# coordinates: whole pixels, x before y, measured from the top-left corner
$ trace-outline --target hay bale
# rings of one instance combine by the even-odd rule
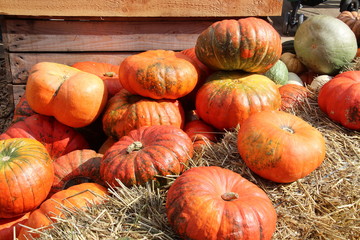
[[[312,95],[302,106],[290,112],[300,117],[318,129],[324,136],[326,140],[326,157],[322,165],[308,176],[289,184],[279,184],[263,179],[250,171],[241,159],[237,151],[237,130],[226,132],[222,141],[214,145],[210,145],[195,154],[189,167],[215,165],[233,170],[262,188],[268,195],[275,207],[278,215],[277,229],[272,239],[360,239],[360,174],[360,136],[359,132],[348,130],[334,123],[318,108],[316,96]],[[168,188],[177,176],[168,176],[168,185],[161,188],[156,188],[152,185],[129,188],[125,187],[110,189],[112,196],[108,203],[93,207],[87,212],[69,213],[67,219],[59,219],[52,230],[45,231],[40,239],[156,239],[165,240],[178,238],[167,223],[164,205]]]

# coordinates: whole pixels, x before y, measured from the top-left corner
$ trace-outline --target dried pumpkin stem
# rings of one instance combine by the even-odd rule
[[[128,146],[126,151],[128,152],[126,153],[130,153],[134,151],[138,151],[143,148],[143,147],[142,143],[138,141],[134,141],[133,143]]]
[[[5,162],[6,161],[10,160],[10,156],[5,156],[0,159]]]
[[[221,198],[226,201],[230,201],[235,200],[239,198],[239,195],[237,193],[231,192],[227,192],[223,194],[222,193]]]
[[[113,72],[106,72],[102,75],[104,76],[109,77],[114,77],[115,73]]]
[[[286,131],[291,133],[295,133],[295,131],[290,127],[284,126],[280,128]]]

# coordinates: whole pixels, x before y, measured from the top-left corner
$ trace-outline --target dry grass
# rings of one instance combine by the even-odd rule
[[[308,176],[290,184],[278,184],[263,179],[252,173],[241,160],[236,148],[237,130],[226,132],[222,141],[197,152],[189,167],[215,165],[230,169],[240,174],[262,188],[268,195],[275,207],[278,215],[277,229],[272,239],[360,239],[360,181],[359,177],[360,163],[360,132],[347,130],[329,120],[319,109],[316,101],[316,97],[312,96],[303,106],[292,110],[292,113],[302,118],[318,129],[325,136],[327,151],[326,158],[320,167]],[[54,225],[54,229],[44,232],[41,239],[124,239],[158,239],[162,240],[177,239],[176,235],[167,223],[164,205],[167,189],[176,176],[168,176],[168,186],[157,188],[153,186],[110,189],[111,197],[108,203],[91,208],[88,212],[70,213],[66,220],[62,219]]]

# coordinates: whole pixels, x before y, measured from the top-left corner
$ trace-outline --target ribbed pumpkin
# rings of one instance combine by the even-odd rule
[[[196,54],[199,60],[209,67],[215,70],[242,70],[248,72],[264,73],[273,66],[280,57],[282,49],[280,35],[267,21],[254,17],[248,17],[237,20],[231,19],[219,21],[214,23],[205,30],[198,36],[195,48]]]
[[[322,86],[318,95],[318,104],[321,110],[326,113],[329,118],[347,128],[356,130],[360,130],[360,71],[349,71],[337,75],[329,81]]]
[[[47,150],[53,160],[61,156],[74,150],[81,149],[90,148],[87,142],[82,135],[73,129],[59,122],[55,118],[37,114],[31,116],[10,126],[4,133],[0,135],[0,139],[19,138],[32,138],[37,140],[43,144]]]
[[[16,105],[14,111],[13,119],[12,122],[14,123],[25,119],[25,118],[34,114],[36,114],[37,113],[33,111],[29,105],[26,98],[26,94],[24,93],[21,97],[19,101]]]
[[[173,126],[158,126],[141,127],[130,132],[119,140],[106,151],[102,159],[100,169],[101,176],[103,180],[113,186],[119,185],[116,179],[118,179],[127,186],[138,185],[142,185],[152,180],[156,180],[157,176],[178,175],[184,171],[189,159],[193,156],[193,149],[192,142],[188,135],[181,129]]]
[[[14,138],[12,139],[0,140],[0,218],[10,218],[22,215],[38,207],[45,199],[49,193],[54,176],[54,172],[52,160],[44,146],[39,142],[37,140],[25,138]]]
[[[31,213],[27,222],[26,221],[26,226],[34,229],[39,228],[43,230],[51,228],[51,223],[57,222],[57,218],[64,216],[61,210],[65,208],[74,210],[75,209],[83,209],[94,204],[98,204],[104,201],[108,193],[106,188],[98,184],[94,183],[84,183],[77,185],[75,185],[65,190],[60,191],[56,193],[50,198],[43,202],[40,207]],[[22,228],[19,235],[19,240],[25,240],[35,238],[41,235],[38,233],[31,233],[28,228]]]
[[[50,191],[49,196],[53,195],[55,193],[68,188],[74,185],[86,182],[95,182],[99,184],[104,184],[100,176],[100,162],[103,155],[98,153],[93,150],[89,149],[84,149],[82,150],[76,150],[68,153],[58,158],[53,162],[54,166],[54,180]]]
[[[203,121],[199,119],[198,120],[194,120],[190,121],[185,124],[184,129],[185,133],[189,136],[193,143],[194,149],[205,146],[208,144],[212,144],[217,141],[216,140],[216,132],[217,130],[213,127],[207,124]]]
[[[14,236],[18,237],[21,228],[20,224],[24,225],[28,219],[30,214],[30,212],[29,212],[25,214],[17,217],[11,218],[4,218],[0,219],[0,239],[3,240],[11,240],[15,239]]]
[[[174,230],[180,235],[182,239],[205,240],[243,240],[248,239],[255,240],[270,240],[276,228],[277,215],[271,201],[263,190],[240,175],[227,169],[213,166],[209,167],[197,167],[188,170],[175,180],[168,191],[166,201],[166,209],[168,221]]]
[[[177,99],[186,95],[194,89],[198,80],[198,73],[191,58],[179,52],[175,52],[170,50],[148,50],[148,51],[132,55],[124,59],[120,64],[119,77],[122,86],[131,93],[154,99]]]
[[[280,108],[281,102],[280,94],[275,83],[265,76],[258,74],[253,74],[234,71],[220,71],[211,75],[208,80],[199,90],[196,97],[196,110],[201,119],[207,123],[221,130],[234,128],[239,124],[241,125],[244,120],[254,113],[265,110],[271,110]]]
[[[263,178],[276,182],[283,183],[287,183],[295,181],[306,176],[320,166],[325,157],[325,140],[321,133],[315,128],[297,116],[281,111],[263,111],[250,116],[242,125],[238,133],[238,138],[237,142],[238,150],[242,159],[251,170]]]
[[[304,102],[305,100],[310,94],[309,90],[303,86],[301,86],[294,84],[287,84],[280,87],[279,86],[279,90],[281,97],[281,107],[280,109],[284,111],[288,110],[292,108],[295,108]]]
[[[288,69],[286,65],[283,61],[279,59],[274,66],[273,66],[266,72],[263,74],[266,76],[277,84],[282,85],[286,84],[288,80]]]
[[[156,100],[132,94],[126,90],[123,89],[110,99],[107,105],[102,119],[104,132],[108,136],[118,139],[126,134],[130,131],[143,126],[160,125],[171,125],[182,128],[184,124],[184,112],[179,100]]]
[[[319,74],[326,74],[330,75],[337,74],[340,70],[343,67],[354,59],[357,51],[357,43],[355,35],[345,23],[335,17],[324,15],[314,15],[305,20],[299,27],[296,32],[294,38],[294,46],[297,58],[310,70]]]
[[[118,74],[119,72],[119,65],[115,65],[107,63],[90,61],[86,61],[84,62],[78,62],[72,65],[72,67],[74,67],[85,72],[91,73],[101,78],[104,82],[108,92],[108,98],[112,97],[114,95],[123,88],[119,80]]]
[[[77,128],[86,126],[93,122],[100,114],[105,106],[107,99],[107,89],[101,79],[97,76],[63,64],[48,62],[41,62],[36,64],[30,69],[26,87],[26,97],[31,108],[37,113],[49,116],[53,116],[60,122],[71,127]]]
[[[354,33],[356,37],[358,43],[360,43],[360,16],[358,12],[356,11],[351,11],[353,12],[347,11],[343,11],[336,17],[339,19],[349,26],[350,28]]]

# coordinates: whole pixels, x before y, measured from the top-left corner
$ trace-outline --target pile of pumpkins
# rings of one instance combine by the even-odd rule
[[[216,142],[224,131],[239,127],[237,144],[241,159],[253,172],[266,179],[280,183],[288,183],[307,176],[321,164],[325,157],[325,140],[320,132],[302,119],[284,111],[301,103],[309,94],[308,88],[287,80],[290,67],[283,58],[280,34],[267,22],[255,16],[236,20],[230,19],[216,22],[199,34],[195,47],[178,52],[167,50],[151,50],[129,56],[117,66],[105,63],[79,62],[71,66],[50,62],[39,62],[30,69],[25,93],[15,110],[13,123],[0,137],[0,239],[35,237],[39,235],[28,229],[50,227],[58,215],[63,216],[59,206],[83,208],[89,204],[106,202],[108,186],[119,186],[119,180],[126,186],[143,185],[150,181],[162,182],[161,176],[179,175],[167,193],[166,210],[169,223],[180,237],[187,239],[270,239],[275,231],[277,218],[274,206],[264,191],[235,172],[216,166],[188,168],[188,164],[195,151]],[[338,19],[331,19],[336,26],[324,17],[313,17],[301,25],[295,37],[294,46],[299,66],[316,74],[336,74],[342,66],[355,57],[357,48],[355,36],[350,29]],[[346,72],[335,76],[321,88],[318,96],[320,108],[332,119],[350,129],[360,130],[359,105],[359,90],[360,72]],[[99,148],[92,147],[89,141],[97,141]],[[84,136],[84,131],[90,132],[91,140]],[[99,132],[104,133],[105,139],[100,138]]]

